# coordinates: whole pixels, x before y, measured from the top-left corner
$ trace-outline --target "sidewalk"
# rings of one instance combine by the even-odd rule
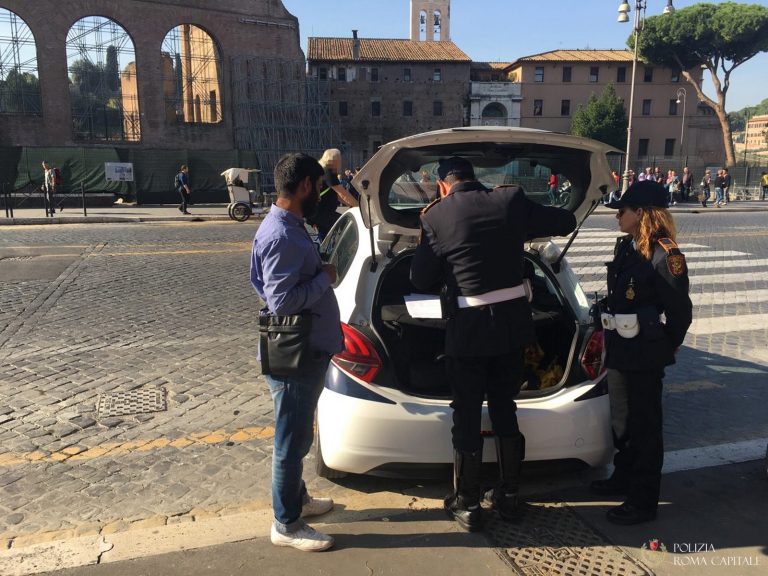
[[[190,215],[182,215],[175,205],[149,205],[115,204],[110,207],[96,207],[87,209],[87,216],[83,215],[82,208],[67,208],[63,211],[57,211],[54,217],[45,217],[43,208],[22,208],[14,210],[14,218],[6,218],[4,210],[0,207],[0,226],[9,225],[27,225],[80,223],[115,223],[164,221],[187,222],[212,221],[232,221],[227,214],[227,204],[197,204],[189,207]],[[761,212],[768,211],[768,201],[734,201],[719,209],[712,203],[705,209],[697,202],[691,202],[670,207],[671,213],[708,213]],[[596,213],[615,213],[615,211],[599,206]],[[257,208],[250,220],[258,219],[262,210]]]
[[[109,207],[99,207],[87,208],[85,217],[81,207],[67,208],[63,211],[57,210],[53,217],[46,217],[43,207],[14,209],[14,218],[6,218],[4,209],[0,207],[0,225],[78,224],[87,223],[114,223],[137,222],[170,221],[178,222],[223,221],[236,222],[228,216],[228,204],[194,204],[188,208],[189,215],[182,214],[176,205],[152,205],[114,204]],[[259,208],[255,208],[250,220],[257,219],[263,210]]]
[[[768,569],[768,483],[764,460],[666,474],[661,485],[663,498],[657,521],[632,527],[615,526],[605,521],[605,511],[615,503],[592,499],[581,484],[526,498],[530,505],[520,523],[511,524],[492,519],[483,533],[464,534],[445,518],[439,493],[443,485],[421,486],[412,494],[357,494],[350,500],[337,502],[336,510],[312,523],[337,538],[335,549],[319,555],[272,547],[268,537],[271,514],[268,509],[183,524],[147,528],[123,533],[79,538],[0,551],[0,573],[9,576],[71,567],[54,573],[58,576],[126,576],[130,575],[199,576],[215,574],[276,576],[287,574],[422,574],[426,576],[532,574],[655,574],[659,576],[699,575],[704,576],[765,574]],[[527,478],[528,490],[536,479]]]

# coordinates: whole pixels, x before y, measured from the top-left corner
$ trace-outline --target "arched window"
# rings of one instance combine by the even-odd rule
[[[442,17],[440,11],[436,10],[433,14],[433,40],[437,41],[441,40]]]
[[[487,105],[482,112],[482,125],[487,126],[502,126],[506,125],[507,111],[503,105],[497,102],[494,102]]]
[[[18,114],[39,115],[41,111],[41,98],[37,64],[35,38],[27,25],[16,13],[0,7],[0,114]]]
[[[139,141],[141,136],[140,123],[140,107],[137,82],[134,45],[126,30],[113,20],[99,16],[89,16],[77,21],[68,32],[66,46],[73,125],[73,135],[76,140]]]
[[[426,11],[422,10],[419,15],[419,41],[425,41],[427,37],[427,15]]]
[[[222,67],[220,51],[216,42],[206,31],[197,26],[189,24],[181,24],[170,31],[164,39],[162,49],[162,63],[163,89],[167,122],[171,124],[180,123],[219,123],[222,119],[221,101]]]

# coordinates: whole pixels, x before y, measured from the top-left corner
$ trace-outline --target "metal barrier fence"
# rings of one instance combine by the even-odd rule
[[[260,168],[257,155],[254,151],[234,150],[221,151],[177,150],[155,150],[136,148],[72,148],[0,147],[0,182],[8,182],[13,192],[19,192],[33,186],[41,186],[44,178],[41,164],[44,160],[60,169],[63,177],[61,192],[65,194],[79,194],[81,186],[86,194],[99,193],[109,193],[144,204],[177,203],[178,197],[173,185],[175,176],[183,163],[189,167],[190,184],[196,202],[228,202],[228,193],[221,172],[231,167]],[[109,182],[105,181],[104,166],[105,162],[129,162],[133,164],[134,182]]]

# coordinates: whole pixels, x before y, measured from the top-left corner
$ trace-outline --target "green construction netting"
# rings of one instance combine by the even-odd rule
[[[0,185],[5,184],[13,190],[26,190],[41,185],[43,180],[42,161],[46,161],[61,169],[63,180],[62,194],[79,192],[82,186],[86,193],[112,193],[137,200],[144,204],[165,203],[175,203],[178,199],[173,187],[174,178],[182,164],[187,164],[195,202],[228,202],[228,194],[221,172],[231,167],[250,168],[259,168],[256,152],[239,150],[217,151],[122,148],[58,148],[0,147]],[[133,162],[135,182],[131,183],[105,181],[105,162]]]

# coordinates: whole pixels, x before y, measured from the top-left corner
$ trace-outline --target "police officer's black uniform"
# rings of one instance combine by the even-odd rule
[[[600,494],[627,494],[625,504],[608,512],[608,519],[616,523],[633,524],[654,518],[658,504],[663,454],[661,392],[665,366],[673,364],[675,351],[682,343],[692,319],[692,305],[689,295],[689,281],[685,259],[674,241],[668,238],[656,238],[650,262],[636,250],[633,238],[630,234],[617,241],[613,262],[608,263],[608,292],[602,311],[610,315],[637,314],[639,333],[628,338],[616,328],[605,330],[605,343],[615,443],[618,451],[614,458],[615,470],[611,479],[593,482],[591,491]],[[639,182],[628,189],[621,198],[608,204],[609,208],[667,207],[667,196],[662,186],[652,182]],[[611,321],[608,315],[601,323],[609,329]],[[665,314],[665,322],[660,321],[660,313]]]
[[[527,199],[520,187],[510,186],[488,189],[475,180],[472,165],[465,159],[456,157],[441,161],[437,174],[443,182],[450,174],[458,179],[445,197],[429,206],[422,215],[422,239],[412,260],[411,281],[421,291],[446,285],[445,305],[449,307],[445,350],[453,395],[454,492],[446,501],[446,511],[466,529],[475,530],[481,525],[479,471],[482,459],[481,416],[483,399],[487,396],[490,416],[497,439],[498,457],[503,483],[494,493],[494,503],[503,516],[511,516],[517,503],[518,476],[525,442],[518,428],[514,398],[520,391],[523,363],[523,346],[535,337],[530,305],[525,297],[479,306],[462,308],[456,307],[456,297],[482,295],[492,291],[522,285],[524,242],[529,238],[569,234],[575,227],[575,218],[569,211],[537,204]]]

